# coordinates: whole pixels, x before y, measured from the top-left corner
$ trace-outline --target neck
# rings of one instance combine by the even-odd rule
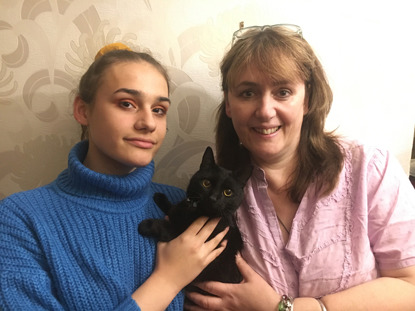
[[[121,163],[109,157],[98,151],[98,150],[94,144],[89,143],[88,150],[84,160],[83,165],[91,170],[101,174],[116,175],[122,176],[123,175],[127,175],[136,169],[135,167],[121,164]]]
[[[255,164],[259,167],[264,170],[266,179],[270,188],[274,191],[286,191],[289,186],[291,177],[294,171],[297,164],[297,156],[293,155],[289,157],[280,157],[271,161],[257,161],[254,159],[252,159]]]
[[[272,191],[276,193],[286,193],[290,185],[290,178],[292,175],[293,170],[286,166],[277,166],[273,167],[262,167],[265,173],[265,177],[268,184],[268,188]]]

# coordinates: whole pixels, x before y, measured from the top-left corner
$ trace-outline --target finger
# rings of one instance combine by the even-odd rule
[[[194,284],[193,285],[199,288],[208,293],[218,297],[222,297],[229,292],[229,283],[225,283],[214,281],[205,281],[207,282],[202,282]]]
[[[203,308],[195,304],[186,303],[186,301],[184,305],[184,310],[187,311],[211,311],[211,310]]]
[[[253,277],[256,273],[242,257],[239,252],[238,252],[236,256],[235,255],[235,260],[238,268],[242,276],[245,281],[248,280]]]
[[[260,283],[265,284],[274,292],[274,291],[269,285],[265,279],[259,274],[244,260],[240,254],[241,253],[238,253],[235,258],[236,259],[236,263],[238,268],[241,273],[243,279],[242,283],[248,282],[251,283],[262,284]],[[265,291],[265,286],[264,289]]]
[[[220,218],[212,218],[214,219],[209,219],[197,234],[201,240],[202,239],[204,243],[205,242],[215,229],[218,224],[220,220]]]
[[[229,226],[223,230],[223,231],[219,233],[213,238],[205,243],[205,247],[211,252],[211,256],[214,257],[212,260],[218,256],[219,256],[226,247],[227,245],[227,240],[223,240],[225,236],[229,230]]]
[[[187,233],[193,236],[198,234],[205,225],[208,222],[209,218],[205,216],[203,216],[198,218],[184,231]]]
[[[192,305],[185,303],[184,306],[184,311],[209,311],[209,310],[202,308],[196,305]]]
[[[196,305],[188,304],[186,304],[185,307],[186,310],[220,310],[221,302],[222,302],[222,298],[214,296],[209,296],[196,292],[186,292],[186,297]]]
[[[207,265],[211,263],[214,260],[222,253],[226,246],[226,241],[225,243],[221,243],[219,247],[215,248],[207,255],[206,259],[206,263]]]
[[[224,238],[228,232],[229,231],[229,227],[226,227],[223,231],[219,232],[215,237],[205,243],[207,247],[209,247],[212,249],[216,248],[221,242]]]

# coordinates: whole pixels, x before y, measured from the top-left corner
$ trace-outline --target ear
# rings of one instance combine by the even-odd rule
[[[213,152],[211,148],[212,147],[207,147],[202,158],[202,163],[201,161],[200,169],[204,169],[203,168],[207,169],[211,167],[215,162]]]
[[[78,96],[77,96],[74,101],[73,108],[73,113],[74,117],[78,123],[84,126],[88,126],[88,105]]]

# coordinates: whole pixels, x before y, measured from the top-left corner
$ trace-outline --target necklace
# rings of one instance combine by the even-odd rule
[[[277,218],[282,227],[283,227],[288,234],[289,236],[290,234],[290,232],[278,216],[277,217]]]

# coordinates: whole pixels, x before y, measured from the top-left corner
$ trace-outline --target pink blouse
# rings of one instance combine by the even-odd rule
[[[390,153],[353,142],[344,143],[346,157],[338,186],[329,196],[319,199],[315,196],[313,184],[309,187],[301,202],[294,218],[288,244],[284,244],[274,207],[267,193],[267,183],[263,169],[256,167],[245,188],[245,200],[238,211],[238,223],[244,242],[243,256],[254,270],[258,273],[280,294],[287,294],[293,297],[318,297],[337,292],[379,277],[379,270],[397,269],[415,265],[415,191],[399,163]]]

